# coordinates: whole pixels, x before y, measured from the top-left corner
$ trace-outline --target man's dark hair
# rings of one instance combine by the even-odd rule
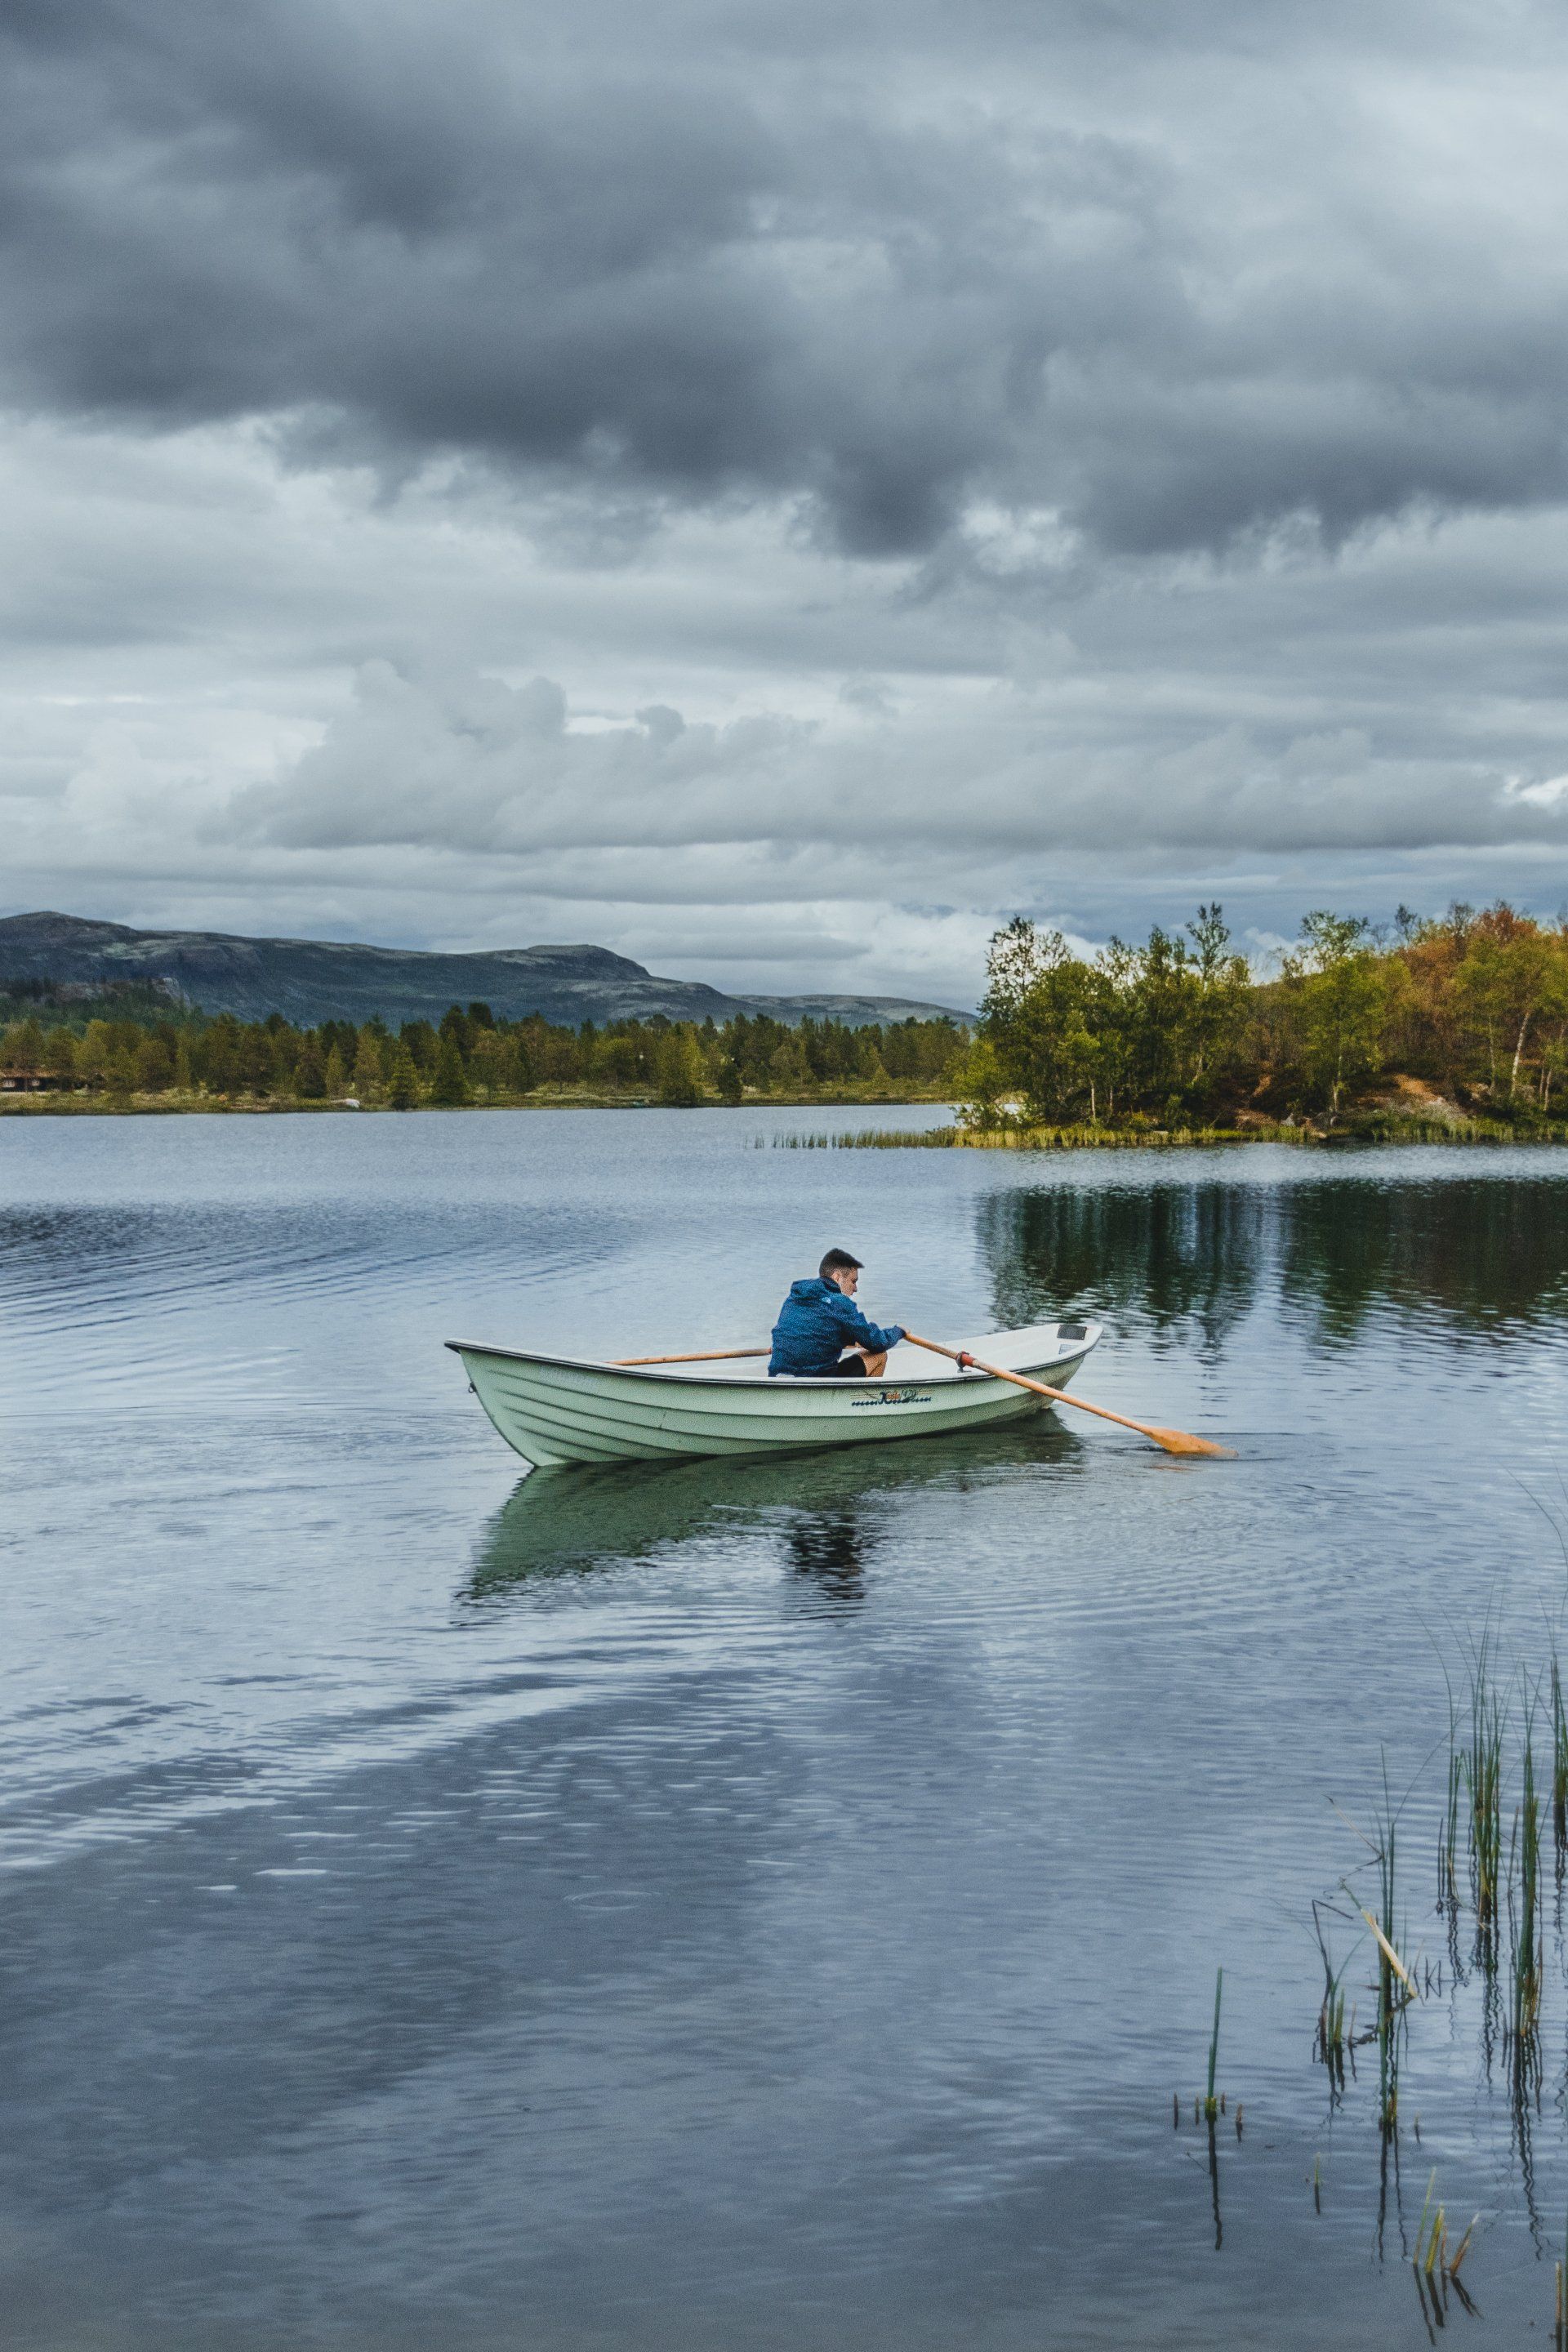
[[[862,1263],[847,1252],[835,1248],[826,1254],[819,1265],[819,1277],[826,1279],[833,1273],[845,1270],[862,1270]]]

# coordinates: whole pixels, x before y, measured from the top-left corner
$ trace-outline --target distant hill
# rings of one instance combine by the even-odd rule
[[[378,1014],[392,1024],[421,1017],[437,1020],[451,1003],[486,1002],[497,1015],[513,1020],[533,1013],[564,1025],[650,1016],[720,1023],[742,1013],[766,1013],[782,1022],[830,1018],[852,1026],[916,1018],[971,1018],[942,1006],[899,998],[832,995],[781,997],[728,995],[703,984],[658,978],[630,959],[593,945],[545,945],[479,953],[444,953],[305,940],[261,939],[195,931],[151,932],[50,911],[0,919],[0,982],[28,979],[93,984],[132,981],[159,984],[187,1003],[252,1022],[275,1010],[302,1026],[332,1018],[361,1022]]]

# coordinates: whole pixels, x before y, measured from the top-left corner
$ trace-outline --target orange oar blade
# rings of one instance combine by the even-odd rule
[[[1145,1424],[1146,1433],[1169,1453],[1181,1455],[1200,1455],[1229,1459],[1238,1458],[1234,1450],[1187,1433]]]

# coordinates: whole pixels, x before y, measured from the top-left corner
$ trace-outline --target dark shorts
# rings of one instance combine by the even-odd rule
[[[865,1358],[858,1354],[850,1354],[842,1357],[826,1370],[793,1375],[796,1377],[820,1379],[861,1379],[868,1377]]]

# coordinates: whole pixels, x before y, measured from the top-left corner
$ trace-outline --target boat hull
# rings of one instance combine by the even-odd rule
[[[896,1349],[881,1379],[862,1381],[768,1381],[755,1371],[742,1375],[631,1368],[449,1340],[492,1424],[513,1450],[532,1465],[771,1454],[984,1428],[1050,1407],[1011,1383],[979,1373],[919,1369],[916,1349]],[[1097,1327],[1077,1327],[1070,1340],[1047,1325],[1029,1333],[997,1334],[964,1345],[1058,1387],[1067,1385],[1100,1336]]]

